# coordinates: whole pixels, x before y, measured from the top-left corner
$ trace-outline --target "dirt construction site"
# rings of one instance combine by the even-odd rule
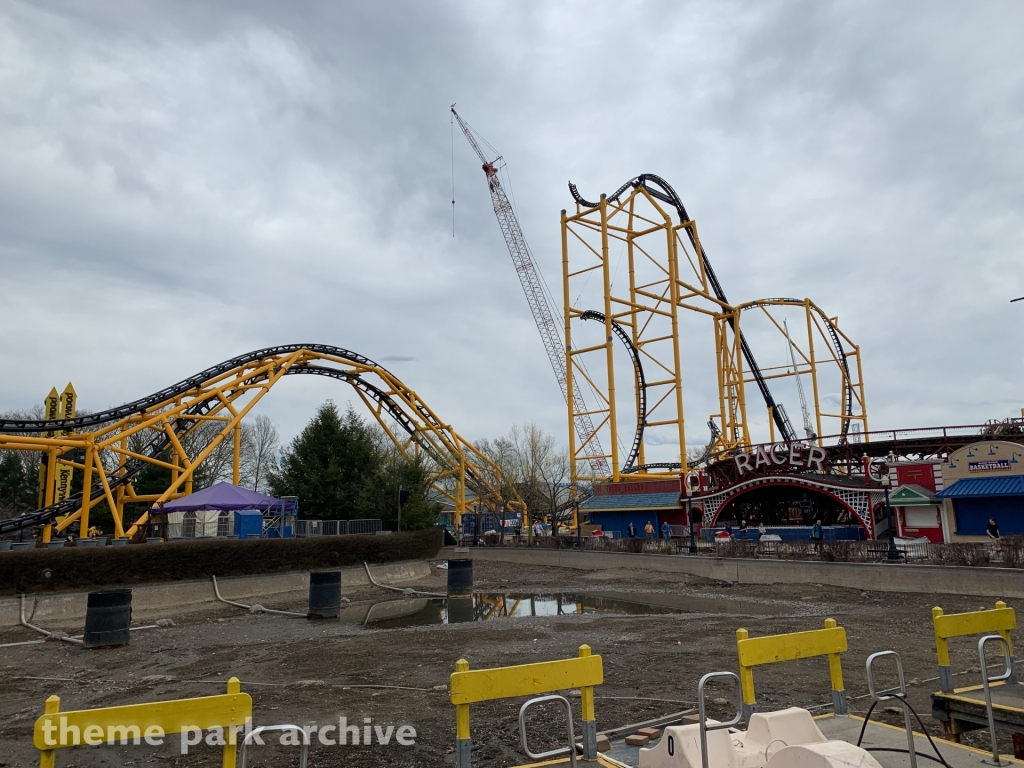
[[[736,629],[745,628],[754,636],[818,629],[829,616],[848,631],[849,651],[843,655],[843,673],[851,713],[863,713],[869,705],[863,661],[872,651],[895,650],[902,656],[912,703],[933,735],[942,735],[939,723],[930,717],[930,694],[939,688],[930,609],[938,604],[948,613],[991,608],[996,598],[870,592],[817,585],[741,586],[690,576],[625,569],[588,571],[476,561],[473,581],[479,604],[501,605],[469,623],[445,623],[439,601],[421,601],[423,608],[411,613],[393,609],[414,598],[374,586],[345,590],[349,604],[341,620],[316,621],[213,603],[167,613],[135,612],[133,625],[171,618],[174,624],[133,633],[129,646],[93,651],[58,641],[5,647],[0,664],[5,685],[0,700],[0,766],[38,766],[39,755],[32,743],[33,726],[48,695],[59,695],[61,711],[221,694],[231,676],[252,696],[254,725],[366,723],[381,729],[407,727],[403,746],[393,736],[386,744],[325,746],[314,739],[309,754],[309,766],[442,766],[455,764],[455,709],[448,700],[447,680],[461,658],[477,669],[572,657],[584,643],[604,659],[604,683],[595,689],[598,731],[607,731],[694,708],[698,678],[708,671],[737,670]],[[758,705],[761,710],[797,705],[818,713],[831,711],[828,668],[823,658],[764,667],[755,674]],[[176,735],[160,745],[82,747],[58,751],[57,766],[220,766],[221,748],[200,743],[184,754]],[[521,701],[499,701],[472,706],[473,765],[500,767],[530,762],[520,750],[517,718]],[[532,750],[557,747],[565,740],[564,714],[538,706],[528,719]],[[299,747],[279,744],[276,734],[248,753],[248,766],[298,766]],[[968,641],[951,645],[952,665],[958,686],[978,683],[976,647]],[[447,572],[434,560],[428,576],[406,586],[424,592],[445,592]],[[299,592],[266,600],[266,607],[304,612],[307,595]],[[730,692],[723,689],[711,698],[709,715],[727,719],[734,712]],[[0,631],[0,643],[15,643],[38,638],[22,627]],[[986,748],[985,730],[964,735],[964,743]],[[80,621],[45,628],[80,633]],[[887,709],[880,718],[902,724],[902,715]]]

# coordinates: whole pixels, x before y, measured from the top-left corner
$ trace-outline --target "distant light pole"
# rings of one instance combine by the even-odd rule
[[[888,468],[886,467],[886,473],[880,478],[880,482],[883,488],[884,494],[884,501],[888,522],[889,541],[888,556],[889,561],[894,562],[899,560],[899,553],[895,542],[896,532],[895,521],[892,506],[891,508],[889,495],[890,479],[888,475]]]
[[[692,496],[693,490],[690,481],[693,478],[686,478],[685,486],[687,501],[687,517],[689,524],[690,541],[689,546],[689,554],[696,554],[698,550],[695,538],[695,521],[692,506]]]

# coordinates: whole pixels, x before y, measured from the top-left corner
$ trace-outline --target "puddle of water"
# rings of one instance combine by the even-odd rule
[[[470,596],[441,599],[393,600],[372,605],[363,624],[377,628],[389,628],[469,622],[516,617],[536,617],[574,615],[629,615],[676,614],[687,611],[677,607],[651,604],[642,601],[601,596],[577,594],[476,593]]]
[[[765,616],[791,614],[795,611],[792,606],[784,603],[759,601],[737,597],[713,597],[668,593],[645,593],[641,594],[604,590],[596,591],[592,590],[587,593],[591,596],[631,600],[636,598],[653,606],[671,607],[683,612],[699,612]]]

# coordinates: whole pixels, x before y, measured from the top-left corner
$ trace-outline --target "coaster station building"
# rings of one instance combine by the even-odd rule
[[[679,477],[595,483],[593,495],[580,505],[592,524],[613,537],[625,537],[632,522],[641,537],[649,521],[658,532],[666,521],[687,536],[691,508],[696,527],[705,540],[728,525],[737,530],[745,520],[748,537],[755,537],[759,524],[785,541],[808,540],[813,522],[821,520],[826,540],[887,539],[890,519],[885,506],[887,490],[898,537],[924,538],[933,543],[987,540],[986,525],[994,518],[1002,535],[1024,535],[1024,418],[999,424],[863,435],[871,441],[830,447],[800,443],[759,445],[689,474],[689,484]]]

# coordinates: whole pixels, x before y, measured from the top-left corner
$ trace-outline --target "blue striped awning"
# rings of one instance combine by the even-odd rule
[[[1024,496],[1024,474],[1019,476],[962,479],[957,481],[937,494],[937,498],[973,498],[1015,496]]]

